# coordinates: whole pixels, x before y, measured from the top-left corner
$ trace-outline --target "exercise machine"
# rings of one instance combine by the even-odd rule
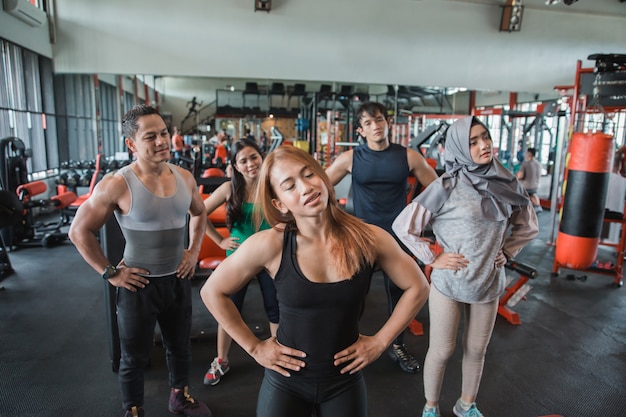
[[[20,223],[22,218],[23,206],[15,193],[10,191],[0,190],[0,279],[11,274],[14,271],[11,264],[4,238],[5,232],[10,228]]]
[[[2,210],[20,214],[20,219],[5,228],[5,242],[10,248],[17,247],[24,247],[38,245],[48,247],[67,239],[67,234],[59,229],[66,224],[62,211],[77,199],[76,194],[69,191],[44,199],[38,199],[34,197],[47,192],[47,185],[42,181],[35,181],[17,186],[17,201],[13,199],[7,199]],[[43,222],[37,219],[47,213],[59,213],[58,220],[50,222]]]
[[[4,190],[15,192],[18,186],[28,182],[27,160],[31,153],[30,149],[26,149],[23,141],[16,137],[8,137],[0,140],[0,188]]]
[[[528,281],[537,277],[538,273],[536,269],[528,265],[513,259],[509,259],[505,266],[509,270],[514,271],[520,275],[517,279],[507,277],[507,284],[505,292],[499,299],[498,314],[504,318],[510,323],[514,325],[521,325],[519,314],[510,309],[516,305],[520,300],[525,299],[526,294],[533,288],[528,284]]]
[[[199,187],[200,194],[210,194],[222,184],[230,180],[226,175],[225,171],[219,168],[215,167],[211,167],[206,169],[198,179],[196,180]]]
[[[226,251],[220,247],[209,237],[205,234],[202,242],[200,251],[198,255],[197,264],[194,278],[205,279],[209,277],[212,272],[226,257]],[[208,215],[208,219],[213,225],[221,236],[227,237],[231,234],[226,225],[226,202]],[[203,199],[208,198],[209,194],[202,194]]]
[[[436,165],[433,167],[436,171],[439,176],[444,172],[445,168],[439,161],[439,155],[436,155],[439,143],[445,147],[446,133],[451,124],[441,120],[438,123],[432,124],[422,131],[421,133],[410,140],[408,147],[417,151],[424,155],[431,165]],[[427,145],[426,151],[422,151],[422,148]]]

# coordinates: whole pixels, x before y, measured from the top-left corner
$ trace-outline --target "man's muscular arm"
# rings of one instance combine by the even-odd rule
[[[79,207],[70,227],[69,234],[70,239],[85,260],[97,273],[101,275],[110,262],[106,257],[96,235],[116,209],[120,200],[124,197],[128,190],[125,180],[120,176],[113,175],[104,178],[95,188],[91,196]],[[150,272],[140,268],[127,268],[121,262],[117,273],[109,281],[113,286],[126,288],[131,291],[136,291],[136,287],[143,288],[149,281],[137,273],[147,274]]]
[[[331,167],[326,168],[326,173],[329,177],[331,184],[336,185],[348,174],[352,172],[352,163],[353,151],[349,150],[340,154],[330,166]]]
[[[416,177],[420,184],[424,187],[428,186],[432,182],[438,177],[435,171],[428,163],[424,157],[418,152],[412,149],[407,149],[407,159],[409,166],[410,171],[412,175]]]

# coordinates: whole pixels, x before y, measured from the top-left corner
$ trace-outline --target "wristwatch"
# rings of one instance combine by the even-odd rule
[[[111,278],[117,274],[118,270],[114,265],[110,264],[105,267],[103,274],[102,272],[102,278],[106,280],[107,280]]]

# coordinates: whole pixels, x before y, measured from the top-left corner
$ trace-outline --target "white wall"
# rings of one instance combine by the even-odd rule
[[[110,0],[102,2],[79,0],[57,0],[57,42],[54,46],[55,70],[59,72],[149,74],[182,76],[295,80],[323,80],[350,83],[393,84],[424,86],[438,86],[539,93],[552,92],[554,86],[572,84],[577,60],[583,60],[585,66],[594,65],[585,58],[592,53],[626,53],[626,17],[564,12],[560,9],[526,7],[521,32],[498,32],[503,1],[401,0],[274,0],[271,13],[253,11],[254,0],[189,0],[178,2],[167,0]]]
[[[22,47],[52,59],[52,47],[50,43],[49,30],[49,26],[47,21],[42,27],[32,27],[13,16],[5,12],[0,1],[0,37]]]

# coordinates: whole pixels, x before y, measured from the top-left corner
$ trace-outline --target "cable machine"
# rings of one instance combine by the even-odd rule
[[[354,128],[356,110],[363,102],[369,100],[369,95],[365,93],[354,93],[352,86],[342,86],[340,92],[333,92],[331,85],[322,85],[319,92],[315,93],[311,106],[311,114],[316,118],[312,128],[311,136],[315,146],[310,148],[314,150],[314,157],[324,167],[329,166],[344,147],[356,146],[360,143]]]

